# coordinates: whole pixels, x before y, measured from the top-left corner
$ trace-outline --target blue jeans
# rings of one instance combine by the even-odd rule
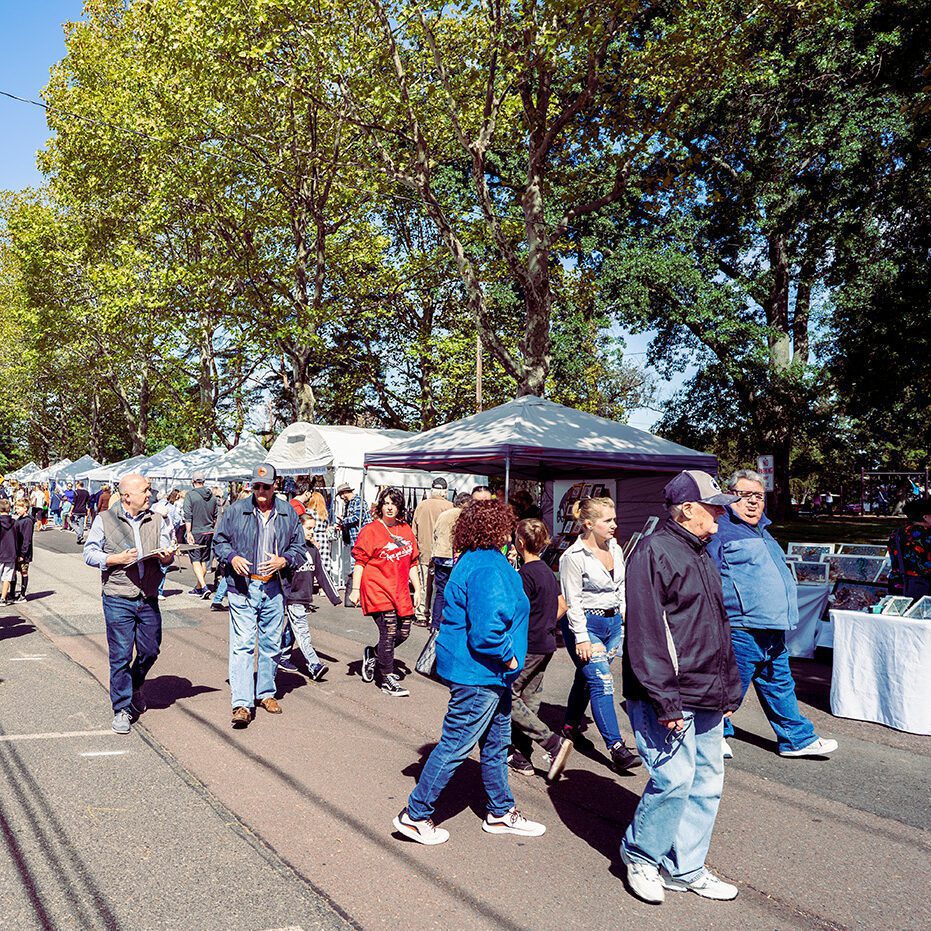
[[[282,653],[290,650],[296,640],[310,668],[321,662],[313,646],[307,616],[307,607],[302,604],[289,604],[286,608],[286,614],[289,624],[285,625],[282,640]],[[288,637],[289,629],[292,635]]]
[[[222,604],[223,598],[227,596],[229,584],[225,571],[219,574],[216,590],[212,600],[212,604],[218,605]]]
[[[621,843],[622,851],[632,860],[663,867],[674,878],[691,881],[702,875],[723,788],[722,712],[703,710],[682,711],[687,728],[677,736],[658,721],[654,708],[648,701],[628,699],[627,706],[638,750],[650,777],[632,820]]]
[[[432,817],[437,799],[459,766],[470,754],[477,743],[480,747],[481,774],[488,801],[488,812],[496,816],[503,815],[515,806],[508,782],[507,755],[511,732],[511,689],[507,686],[475,686],[450,684],[450,699],[439,742],[428,758],[415,788],[408,799],[408,814],[414,820],[425,820]]]
[[[784,631],[773,630],[732,628],[731,637],[744,695],[752,681],[767,718],[776,735],[778,750],[802,749],[816,740],[817,735],[811,722],[801,714],[795,692],[795,685],[790,666]],[[732,736],[734,732],[731,720],[724,721],[724,737]]]
[[[587,662],[580,660],[576,653],[576,641],[566,616],[560,621],[564,642],[576,669],[566,708],[566,723],[575,725],[580,722],[590,701],[596,725],[609,750],[617,744],[623,742],[619,727],[614,700],[614,680],[610,665],[619,653],[623,638],[623,625],[621,615],[607,617],[586,613],[586,624],[593,651],[591,659]]]
[[[431,618],[431,631],[439,630],[445,605],[445,588],[451,574],[453,566],[443,564],[434,559],[432,563],[434,571],[433,584],[433,602]]]
[[[256,700],[274,696],[276,691],[275,676],[280,653],[284,612],[283,593],[276,577],[267,582],[249,580],[248,594],[244,595],[231,587],[228,592],[230,619],[229,676],[233,707],[253,707]],[[259,650],[257,673],[253,672],[256,636]]]
[[[109,655],[110,679],[110,696],[114,713],[127,709],[131,703],[133,691],[140,688],[159,654],[162,632],[162,620],[156,599],[135,599],[103,594],[102,598]]]

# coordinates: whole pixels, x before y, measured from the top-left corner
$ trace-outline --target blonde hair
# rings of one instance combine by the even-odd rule
[[[579,500],[573,505],[571,513],[574,520],[580,523],[587,520],[593,521],[598,519],[599,513],[609,509],[614,511],[616,508],[615,502],[610,497],[605,496],[601,497],[586,497]]]

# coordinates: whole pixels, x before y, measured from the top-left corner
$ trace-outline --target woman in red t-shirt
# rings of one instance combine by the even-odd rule
[[[353,605],[361,603],[364,613],[372,617],[379,631],[378,647],[366,646],[363,654],[362,677],[367,683],[375,679],[380,689],[387,694],[396,697],[408,697],[409,691],[401,686],[395,671],[394,649],[408,638],[416,606],[420,598],[417,543],[410,527],[404,520],[404,499],[397,488],[388,488],[380,494],[373,509],[376,519],[362,528],[351,552],[355,562],[349,599]]]

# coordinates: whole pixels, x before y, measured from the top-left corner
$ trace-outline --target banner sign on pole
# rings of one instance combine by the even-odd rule
[[[757,465],[757,470],[764,479],[765,489],[768,493],[774,491],[774,457],[771,455],[758,456]]]

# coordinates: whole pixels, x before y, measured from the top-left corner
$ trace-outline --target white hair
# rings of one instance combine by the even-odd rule
[[[764,477],[752,469],[745,468],[735,470],[729,479],[727,485],[729,490],[735,489],[739,480],[743,479],[760,485],[765,488],[766,484]]]

